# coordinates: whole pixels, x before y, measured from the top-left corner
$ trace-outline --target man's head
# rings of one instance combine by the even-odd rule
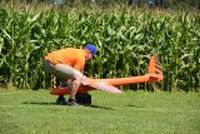
[[[86,60],[89,60],[90,59],[96,54],[97,50],[96,46],[93,44],[87,44],[84,49],[85,49],[86,53]]]

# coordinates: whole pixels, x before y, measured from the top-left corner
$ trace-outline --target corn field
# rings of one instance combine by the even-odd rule
[[[190,14],[189,12],[179,13],[144,11],[135,11],[127,9],[106,11],[100,10],[78,10],[74,9],[68,10],[56,10],[54,9],[33,11],[29,10],[17,10],[9,8],[0,7],[0,81],[1,85],[12,85],[19,88],[30,88],[34,89],[41,88],[47,88],[51,86],[51,77],[44,72],[43,65],[43,58],[50,51],[66,47],[74,47],[78,48],[83,47],[87,43],[92,43],[96,44],[99,50],[99,55],[93,60],[86,65],[86,74],[91,77],[100,78],[125,77],[135,75],[141,75],[145,73],[148,61],[148,57],[153,54],[158,55],[163,66],[164,80],[159,83],[159,89],[170,91],[176,90],[193,91],[199,91],[200,87],[200,13]]]

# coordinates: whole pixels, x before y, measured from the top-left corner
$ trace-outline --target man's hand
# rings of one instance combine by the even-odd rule
[[[89,85],[88,79],[90,78],[88,78],[84,75],[81,82],[84,86]]]

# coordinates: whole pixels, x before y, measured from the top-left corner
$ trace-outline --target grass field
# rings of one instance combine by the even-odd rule
[[[139,91],[135,92],[131,91],[125,92],[120,95],[114,95],[109,93],[99,92],[92,92],[93,102],[92,106],[83,106],[71,107],[66,105],[62,106],[55,105],[56,96],[51,96],[47,90],[42,90],[36,91],[26,90],[12,91],[0,90],[0,134],[69,134],[76,133],[80,134],[91,133],[108,134],[112,133],[121,134],[175,134],[200,134],[200,93],[189,93],[181,92],[177,93],[161,92],[149,92]]]

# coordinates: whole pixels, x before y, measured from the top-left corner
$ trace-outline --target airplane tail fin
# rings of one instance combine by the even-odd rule
[[[150,74],[150,80],[153,81],[159,81],[163,79],[163,74],[161,65],[157,57],[155,56],[151,56],[149,61],[148,72],[149,76]]]

